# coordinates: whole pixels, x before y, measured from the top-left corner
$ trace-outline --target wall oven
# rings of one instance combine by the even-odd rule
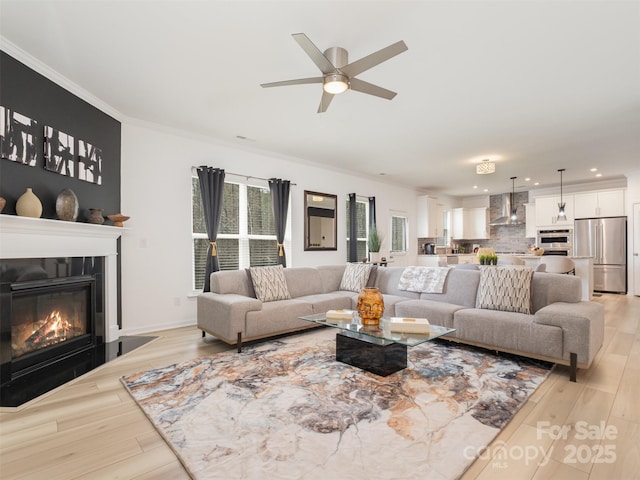
[[[573,228],[566,228],[564,229],[539,229],[537,235],[537,246],[544,249],[544,255],[552,255],[569,256],[573,255]]]

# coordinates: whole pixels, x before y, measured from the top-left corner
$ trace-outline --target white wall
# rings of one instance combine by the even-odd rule
[[[122,213],[131,216],[122,239],[122,284],[123,334],[140,333],[196,323],[196,301],[192,291],[191,192],[191,166],[205,165],[223,168],[228,172],[263,178],[277,177],[290,180],[296,184],[291,190],[290,204],[291,216],[290,220],[291,240],[287,261],[289,266],[303,266],[344,263],[347,256],[346,241],[346,203],[349,193],[376,197],[377,223],[385,239],[389,238],[389,211],[407,212],[409,220],[409,256],[394,256],[395,265],[415,265],[417,248],[415,219],[416,211],[416,191],[367,178],[289,160],[277,156],[179,135],[152,126],[122,123]],[[305,252],[303,246],[303,219],[304,189],[338,195],[338,251]]]

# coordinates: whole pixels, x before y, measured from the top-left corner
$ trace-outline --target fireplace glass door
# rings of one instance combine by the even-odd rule
[[[95,282],[92,277],[82,276],[38,282],[27,282],[13,285],[11,308],[11,350],[14,367],[27,368],[53,360],[70,353],[94,344],[95,333],[93,324],[95,299],[94,298]]]

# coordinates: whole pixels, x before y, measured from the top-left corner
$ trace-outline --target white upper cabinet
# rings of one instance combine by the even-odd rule
[[[444,229],[443,214],[443,206],[437,203],[437,199],[429,196],[417,196],[417,234],[418,238],[433,238],[443,236]]]
[[[625,216],[625,193],[624,189],[617,189],[615,190],[607,190],[575,194],[575,218],[593,218],[602,217]]]
[[[574,195],[563,195],[562,199],[565,204],[565,208],[566,220],[557,220],[560,200],[560,195],[545,197],[540,197],[535,199],[535,215],[537,227],[558,226],[573,226],[575,218],[574,211]]]
[[[485,207],[477,207],[475,208],[457,208],[452,210],[452,219],[451,236],[455,239],[466,239],[470,240],[477,239],[489,239],[488,218],[488,209]]]

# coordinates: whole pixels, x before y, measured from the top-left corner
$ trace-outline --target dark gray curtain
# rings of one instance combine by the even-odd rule
[[[376,208],[375,197],[370,197],[368,198],[369,202],[369,228],[376,226]]]
[[[349,240],[348,262],[358,262],[357,245],[357,222],[356,199],[356,194],[352,192],[349,196],[348,210],[349,220]]]
[[[220,270],[217,252],[216,241],[221,217],[224,187],[225,171],[222,169],[204,166],[200,166],[197,170],[204,212],[206,228],[210,244],[208,249],[203,292],[210,292],[210,277],[211,273]]]
[[[271,195],[274,217],[277,241],[278,263],[286,268],[286,258],[284,248],[284,240],[286,227],[288,206],[289,202],[290,182],[291,181],[273,178],[268,181]]]

